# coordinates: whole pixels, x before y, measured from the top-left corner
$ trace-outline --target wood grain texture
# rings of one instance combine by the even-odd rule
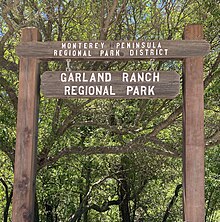
[[[151,59],[182,59],[188,57],[199,56],[203,56],[208,53],[210,48],[209,43],[204,40],[164,40],[160,41],[101,41],[79,42],[35,42],[37,43],[29,42],[22,43],[18,45],[16,51],[19,56],[26,57],[35,57],[43,60],[44,59],[49,60],[70,58],[74,60],[133,60],[140,59],[138,60]],[[78,55],[78,50],[81,50],[82,55]],[[130,44],[130,48],[127,48],[127,44]],[[143,42],[145,47],[141,47]],[[97,42],[97,48],[94,47]],[[137,42],[140,45],[137,48]],[[54,54],[54,50],[56,51],[55,56]],[[61,48],[63,44],[65,47]],[[90,47],[89,44],[93,44]],[[76,48],[73,47],[74,44]]]
[[[38,61],[34,58],[21,58],[20,62],[19,81],[18,109],[17,120],[17,126],[16,147],[15,154],[14,177],[13,197],[12,210],[12,222],[32,222],[34,217],[34,203],[35,191],[36,169],[36,160],[37,138],[37,129],[38,111],[39,89],[39,82]],[[21,41],[36,41],[40,39],[38,31],[36,28],[24,28],[22,31]]]
[[[204,92],[203,85],[203,57],[196,57],[194,58],[186,58],[184,62],[184,82],[183,91],[184,100],[183,119],[184,141],[183,164],[183,175],[184,173],[183,182],[184,192],[183,196],[184,208],[184,221],[197,222],[205,222],[205,207],[204,184],[204,100],[203,96]],[[201,25],[190,25],[185,28],[184,37],[186,39],[197,39],[199,40],[203,38],[203,30]]]
[[[172,71],[167,72],[165,71],[139,71],[131,72],[123,71],[125,72],[113,71],[74,71],[70,72],[60,71],[54,72],[46,72],[42,75],[41,84],[41,89],[45,97],[52,98],[110,98],[119,99],[123,98],[132,99],[137,98],[141,99],[152,98],[167,98],[171,99],[177,96],[179,92],[179,83],[180,81],[179,76],[176,72]],[[65,86],[70,87],[74,86],[74,93],[72,94],[65,93]],[[102,89],[101,93],[95,91],[93,95],[93,89],[98,86],[98,89]],[[105,92],[104,87],[109,90],[108,94]],[[91,93],[89,93],[89,87],[92,87]],[[72,81],[68,82],[68,77]],[[101,78],[98,78],[100,74]],[[63,82],[61,81],[66,80]]]

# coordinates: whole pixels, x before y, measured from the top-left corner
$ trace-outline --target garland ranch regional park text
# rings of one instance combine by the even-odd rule
[[[102,82],[107,83],[111,83],[112,79],[112,75],[111,72],[96,72],[98,73],[92,72],[89,76],[84,72],[74,72],[76,73],[71,72],[67,73],[63,71],[60,75],[60,81],[63,83],[70,82],[93,83],[98,83]],[[107,85],[98,85],[94,86],[90,85],[78,85],[80,86],[74,85],[70,86],[64,85],[64,95],[101,95],[116,95],[113,89],[113,84]],[[120,81],[125,83],[134,82],[159,82],[159,72],[148,72],[134,73],[130,74],[126,72],[122,72]],[[150,85],[146,86],[144,85],[140,86],[136,86],[126,85],[126,95],[155,95],[154,88],[155,86]]]

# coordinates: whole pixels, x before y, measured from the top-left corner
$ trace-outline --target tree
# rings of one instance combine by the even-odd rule
[[[39,128],[37,192],[38,207],[40,221],[66,221],[72,217],[71,221],[129,221],[162,221],[166,212],[167,207],[175,193],[175,189],[181,182],[182,126],[182,99],[180,94],[175,100],[104,100],[86,99],[62,100],[56,99],[50,100],[41,96],[40,103]],[[0,138],[1,160],[7,164],[1,164],[1,175],[0,198],[5,198],[2,206],[10,217],[10,212],[7,207],[11,201],[10,197],[12,179],[4,176],[13,174],[14,151],[16,135],[16,121],[18,82],[18,58],[15,52],[15,47],[19,41],[20,28],[28,26],[37,26],[42,34],[43,41],[76,40],[95,40],[176,39],[181,39],[185,24],[197,22],[204,25],[206,39],[211,43],[211,52],[205,59],[204,85],[205,89],[205,124],[207,159],[214,158],[213,164],[217,162],[217,155],[220,142],[219,125],[219,79],[220,73],[219,64],[220,60],[219,47],[219,6],[215,0],[207,1],[191,1],[187,0],[175,1],[144,0],[140,1],[127,1],[123,0],[101,1],[45,1],[30,0],[26,1],[1,1],[0,29]],[[71,61],[72,69],[81,70],[146,70],[150,68],[151,64],[145,61],[119,62],[83,62]],[[219,216],[219,202],[215,193],[219,184],[216,178],[220,175],[215,165],[208,164],[207,173],[207,221],[217,221]],[[181,62],[169,61],[155,61],[151,68],[161,70],[175,70],[181,74]],[[167,221],[181,220],[181,197],[171,209]],[[45,62],[41,64],[41,73],[47,70],[61,70],[65,68],[65,61],[61,62]]]

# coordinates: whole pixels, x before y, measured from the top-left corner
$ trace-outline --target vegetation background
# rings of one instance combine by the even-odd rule
[[[172,100],[112,100],[78,99],[65,100],[40,98],[38,154],[36,208],[35,221],[50,222],[66,221],[85,222],[141,222],[182,221],[182,163],[181,159],[182,151],[182,97],[181,92],[178,97]],[[218,0],[80,0],[42,0],[1,0],[0,16],[0,199],[0,220],[6,222],[11,220],[11,206],[13,183],[13,169],[16,134],[16,121],[19,74],[18,68],[19,60],[14,48],[19,44],[21,28],[31,26],[37,27],[41,32],[43,41],[88,40],[122,40],[181,39],[185,25],[194,23],[203,24],[204,28],[205,39],[211,44],[211,51],[205,58],[204,76],[205,98],[205,119],[206,169],[206,222],[220,222],[220,106],[220,41],[220,5]],[[150,68],[150,61],[115,62],[72,62],[71,67],[75,70],[146,70]],[[182,63],[174,61],[155,61],[152,68],[160,70],[176,70],[182,77]],[[64,70],[66,61],[60,62],[45,62],[41,64],[41,73],[47,70]]]

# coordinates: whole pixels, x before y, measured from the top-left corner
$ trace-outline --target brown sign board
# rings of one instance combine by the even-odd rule
[[[41,89],[45,97],[52,98],[116,98],[121,99],[125,98],[129,99],[140,98],[138,99],[153,98],[173,98],[177,96],[179,92],[179,75],[174,71],[101,71],[48,71],[42,74]]]
[[[208,53],[210,48],[209,43],[204,40],[168,40],[154,41],[88,41],[82,42],[78,41],[74,42],[24,42],[17,46],[17,55],[24,57],[35,57],[41,59],[51,60],[58,59],[66,59],[68,58],[76,60],[132,60],[139,59],[137,60],[150,59],[183,59],[187,57],[203,56]]]

